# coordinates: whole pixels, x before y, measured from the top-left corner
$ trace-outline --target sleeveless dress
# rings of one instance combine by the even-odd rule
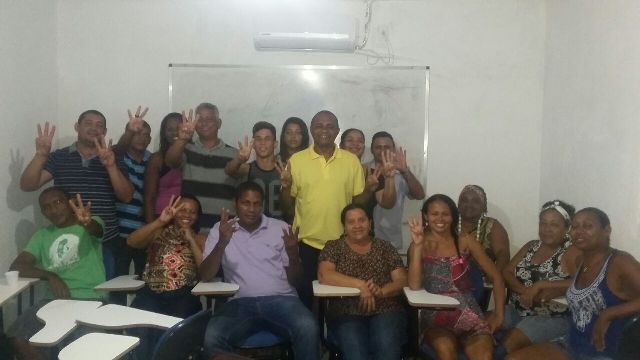
[[[168,206],[171,196],[180,196],[182,189],[182,174],[180,170],[171,168],[163,164],[158,182],[158,191],[155,206],[156,215],[159,215],[166,206]]]
[[[423,286],[428,292],[452,297],[460,302],[460,306],[454,309],[440,310],[423,309],[421,312],[422,334],[427,330],[434,327],[444,328],[453,332],[456,336],[465,335],[491,334],[490,329],[472,293],[473,288],[469,271],[469,252],[464,252],[459,256],[445,257],[423,256]]]
[[[533,264],[532,258],[541,246],[541,241],[537,240],[530,246],[522,260],[516,266],[516,277],[520,283],[527,287],[531,287],[535,283],[539,281],[557,281],[569,279],[570,275],[563,271],[561,264],[562,257],[570,243],[568,239],[547,259],[539,264]],[[568,307],[554,302],[549,302],[545,304],[536,304],[531,308],[525,308],[520,303],[520,296],[515,292],[511,292],[509,299],[510,303],[514,304],[521,317],[537,315],[550,316],[561,316],[568,313]]]
[[[569,352],[573,354],[593,357],[602,356],[614,357],[625,325],[631,317],[618,318],[611,322],[605,335],[605,348],[603,352],[598,352],[591,342],[592,331],[600,312],[608,308],[626,302],[613,294],[606,280],[610,261],[616,250],[612,250],[593,282],[583,289],[577,289],[575,285],[575,278],[572,284],[567,290],[566,296],[568,304],[572,314],[572,319],[569,334]],[[577,273],[582,274],[582,263]]]

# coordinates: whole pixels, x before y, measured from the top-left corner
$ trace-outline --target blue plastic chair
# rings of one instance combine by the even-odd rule
[[[152,359],[157,360],[194,359],[203,359],[203,351],[204,336],[207,325],[211,317],[211,310],[203,310],[183,320],[165,331],[155,347]]]

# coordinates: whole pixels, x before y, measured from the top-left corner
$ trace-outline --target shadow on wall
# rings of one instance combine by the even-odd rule
[[[31,237],[37,229],[36,222],[40,224],[44,222],[43,218],[39,211],[38,200],[39,192],[25,192],[20,189],[20,177],[25,165],[25,161],[24,156],[20,154],[19,150],[10,149],[11,160],[9,167],[10,182],[7,188],[6,195],[8,209],[20,213],[26,208],[31,207],[33,214],[32,218],[35,222],[28,219],[22,219],[16,224],[14,240],[18,251],[23,250]]]

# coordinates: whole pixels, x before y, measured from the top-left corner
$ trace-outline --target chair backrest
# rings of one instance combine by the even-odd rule
[[[207,325],[211,316],[211,310],[204,310],[183,320],[169,329],[163,334],[155,348],[152,359],[155,360],[196,359],[200,359],[204,340],[204,336]]]
[[[635,360],[640,359],[640,345],[639,341],[640,337],[640,315],[633,318],[626,324],[618,344],[617,352],[615,358],[617,360]]]

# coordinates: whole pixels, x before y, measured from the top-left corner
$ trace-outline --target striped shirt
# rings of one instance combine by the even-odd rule
[[[196,196],[201,203],[203,214],[199,220],[202,233],[207,231],[219,220],[222,207],[232,211],[235,189],[238,183],[236,179],[230,177],[225,173],[224,168],[229,161],[236,157],[237,149],[225,144],[221,139],[218,145],[212,148],[206,148],[197,138],[194,142],[186,145],[182,156],[183,192]]]
[[[131,233],[144,225],[145,221],[143,214],[143,197],[144,171],[151,154],[149,151],[145,151],[141,162],[137,162],[129,153],[125,153],[122,158],[127,170],[128,179],[132,184],[134,190],[132,199],[129,203],[116,202],[116,209],[120,230],[120,237],[126,239]]]
[[[104,221],[105,227],[104,242],[117,238],[119,231],[115,204],[116,198],[112,184],[106,169],[102,164],[98,156],[94,156],[90,158],[83,158],[77,149],[75,141],[72,145],[55,151],[49,154],[44,170],[48,171],[53,177],[54,185],[60,187],[72,196],[79,193],[82,197],[84,203],[91,202],[92,215],[101,217]],[[126,167],[120,158],[116,163],[121,173],[126,174]]]

